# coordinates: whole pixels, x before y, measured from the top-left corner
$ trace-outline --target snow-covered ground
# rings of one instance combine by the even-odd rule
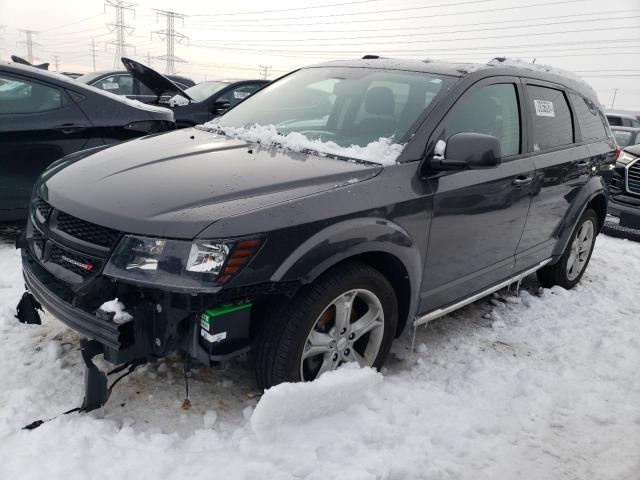
[[[414,355],[410,356],[410,335],[397,340],[383,375],[368,369],[344,368],[310,384],[280,385],[258,398],[249,362],[239,362],[222,371],[196,369],[190,381],[192,409],[181,410],[184,393],[180,363],[177,358],[141,369],[117,387],[107,407],[90,414],[62,416],[31,432],[19,429],[35,419],[51,417],[80,404],[84,374],[77,346],[77,335],[47,315],[42,326],[23,326],[14,319],[14,307],[22,293],[18,253],[7,244],[0,244],[0,479],[284,479],[537,479],[640,480],[640,303],[639,298],[640,244],[600,236],[584,281],[573,291],[555,289],[539,291],[534,278],[527,279],[519,298],[506,290],[417,330]]]

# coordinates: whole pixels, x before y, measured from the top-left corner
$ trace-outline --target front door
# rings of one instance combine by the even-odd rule
[[[466,92],[450,111],[436,131],[435,138],[446,140],[456,133],[467,132],[485,133],[497,137],[501,144],[502,161],[499,166],[486,169],[435,173],[429,179],[433,193],[433,210],[423,282],[420,310],[424,313],[464,298],[510,276],[513,272],[515,252],[523,231],[529,207],[534,168],[532,161],[523,156],[524,135],[521,118],[522,92],[518,78],[501,77],[480,82]]]

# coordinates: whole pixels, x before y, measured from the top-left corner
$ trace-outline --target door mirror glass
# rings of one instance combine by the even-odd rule
[[[451,170],[478,169],[495,167],[500,164],[502,156],[500,142],[497,137],[485,134],[475,133],[459,133],[450,137],[449,141],[445,144],[440,140],[436,146],[436,151],[431,161],[431,166],[433,170]]]

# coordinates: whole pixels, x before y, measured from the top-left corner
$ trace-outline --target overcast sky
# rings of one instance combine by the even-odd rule
[[[175,54],[186,61],[175,65],[178,71],[198,81],[217,78],[253,78],[261,76],[260,65],[270,66],[269,78],[274,78],[295,68],[327,59],[356,58],[369,53],[393,57],[451,59],[458,61],[484,62],[496,56],[505,56],[530,60],[575,71],[595,87],[604,106],[610,106],[617,88],[615,107],[640,110],[640,0],[308,0],[238,0],[231,2],[192,0],[138,0],[134,8],[125,12],[125,22],[133,28],[126,40],[137,48],[127,47],[127,55],[147,63],[148,56],[154,68],[164,72],[164,61],[152,58],[166,54],[166,42],[152,32],[166,28],[166,19],[157,18],[153,8],[172,10],[185,15],[184,20],[176,20],[176,30],[189,38],[175,45]],[[25,37],[18,29],[32,29],[40,32],[35,38],[34,61],[54,63],[54,55],[59,56],[59,70],[85,72],[92,71],[91,42],[93,37],[96,48],[96,69],[113,69],[115,48],[110,43],[116,39],[105,24],[115,21],[115,10],[99,0],[0,0],[0,56],[7,59],[11,54],[26,55],[26,47],[19,43]]]

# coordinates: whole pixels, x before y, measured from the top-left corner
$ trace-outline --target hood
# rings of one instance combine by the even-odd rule
[[[146,66],[138,62],[122,56],[121,60],[127,71],[140,82],[153,91],[158,97],[164,93],[178,94],[184,96],[187,100],[192,100],[190,96],[183,91],[180,87],[168,78],[149,67]]]
[[[196,129],[184,129],[158,135],[143,137],[105,149],[74,162],[69,162],[45,174],[39,187],[40,195],[55,207],[79,218],[125,232],[173,238],[193,238],[205,228],[217,220],[349,185],[371,178],[381,171],[381,166],[256,146],[243,141]]]
[[[634,145],[624,148],[624,151],[628,152],[636,156],[640,156],[640,144],[636,144],[638,145]]]

